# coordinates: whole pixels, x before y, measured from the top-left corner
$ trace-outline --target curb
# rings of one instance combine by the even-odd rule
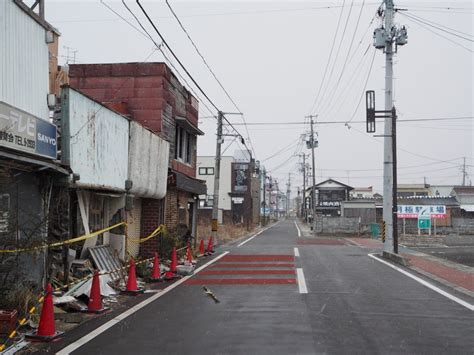
[[[408,259],[404,257],[394,253],[383,251],[382,256],[385,259],[389,260],[405,267],[410,267]]]

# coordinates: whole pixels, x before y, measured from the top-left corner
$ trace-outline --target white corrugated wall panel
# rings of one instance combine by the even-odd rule
[[[81,185],[125,190],[125,181],[128,177],[129,122],[126,118],[112,111],[72,89],[62,91],[68,97],[67,102],[68,111],[66,116],[69,122],[64,122],[68,128],[69,140],[63,140],[69,141],[68,158],[72,171],[80,175],[80,179],[76,184]]]
[[[169,143],[144,127],[137,123],[132,121],[130,124],[130,148],[129,171],[129,179],[133,181],[131,193],[141,197],[160,199],[166,195],[169,153],[170,147]]]
[[[0,0],[0,100],[29,113],[43,119],[49,119],[49,113],[47,105],[49,61],[48,47],[45,41],[46,30],[22,10],[11,0]]]

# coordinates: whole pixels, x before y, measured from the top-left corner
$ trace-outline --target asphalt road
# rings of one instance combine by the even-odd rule
[[[344,240],[335,241],[298,238],[294,221],[283,221],[244,244],[225,248],[229,253],[197,275],[86,342],[72,344],[76,349],[73,354],[288,354],[401,353],[405,354],[472,354],[474,347],[473,327],[474,321],[473,312],[366,255],[370,250],[347,244]],[[203,285],[207,286],[221,302],[217,303],[202,290]],[[305,291],[302,281],[298,281],[298,273],[305,280],[307,293],[299,293]],[[67,336],[60,344],[65,347],[68,342]]]

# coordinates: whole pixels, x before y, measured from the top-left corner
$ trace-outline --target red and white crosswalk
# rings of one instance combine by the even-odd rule
[[[225,285],[289,285],[297,283],[294,260],[294,255],[259,255],[237,254],[228,254],[222,258],[211,267],[198,273],[185,283],[189,285],[220,284]]]

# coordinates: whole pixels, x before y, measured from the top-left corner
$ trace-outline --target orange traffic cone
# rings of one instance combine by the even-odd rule
[[[64,333],[55,330],[54,312],[53,303],[53,292],[51,284],[47,284],[46,293],[44,297],[40,319],[38,328],[36,333],[30,334],[26,334],[26,337],[30,339],[47,342],[52,340],[62,335]]]
[[[171,279],[175,278],[177,271],[177,256],[176,247],[173,247],[172,252],[171,262],[170,266],[170,270],[165,273],[165,279]]]
[[[159,281],[163,280],[161,278],[160,266],[158,254],[159,253],[155,252],[154,255],[153,267],[151,275],[151,281]]]
[[[207,248],[207,253],[212,254],[210,253],[214,253],[213,246],[213,240],[212,236],[210,236]]]
[[[201,255],[204,255],[205,254],[205,250],[204,239],[201,239],[200,244],[199,251]]]
[[[100,286],[100,278],[98,270],[96,270],[93,277],[91,287],[87,312],[92,313],[101,313],[107,310],[109,309],[107,307],[103,307],[102,302]]]
[[[186,255],[186,262],[190,263],[191,264],[192,264],[193,258],[192,252],[191,250],[190,243],[188,243]]]
[[[130,261],[130,265],[127,283],[126,290],[122,292],[129,294],[135,294],[142,293],[145,291],[142,289],[138,289],[136,277],[136,267],[135,262],[133,258],[131,258]]]

